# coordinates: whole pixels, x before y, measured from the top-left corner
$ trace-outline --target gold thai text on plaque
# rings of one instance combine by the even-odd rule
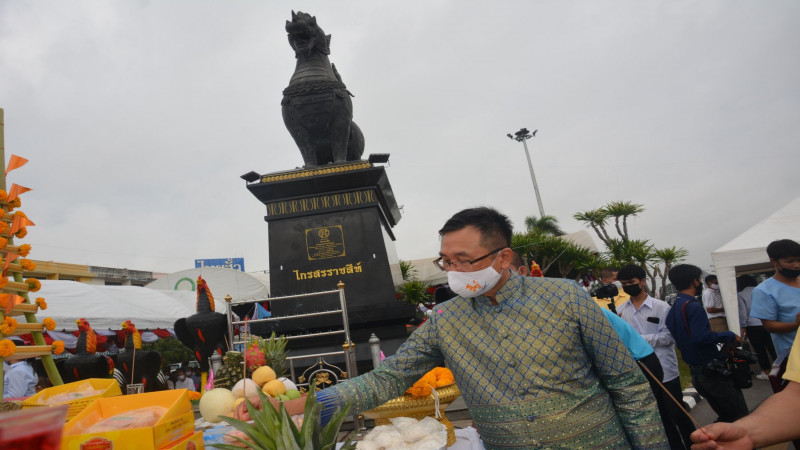
[[[308,229],[305,230],[308,260],[315,260],[333,258],[345,256],[345,247],[343,233],[341,225],[330,226]]]

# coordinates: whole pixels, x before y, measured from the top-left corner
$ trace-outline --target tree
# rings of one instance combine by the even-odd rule
[[[517,233],[512,236],[511,246],[529,263],[533,260],[537,262],[545,276],[579,279],[588,270],[594,270],[597,262],[596,257],[591,250],[577,245],[560,237],[551,235],[539,230],[535,230],[525,233]]]
[[[558,224],[558,220],[555,216],[545,215],[538,218],[535,216],[529,216],[525,218],[525,224],[528,232],[540,232],[555,236],[561,236],[565,234]]]
[[[650,282],[650,293],[656,293],[657,280],[661,281],[660,297],[664,299],[667,274],[672,265],[688,256],[688,251],[679,247],[673,247],[658,249],[647,240],[630,239],[628,232],[627,219],[636,216],[645,210],[643,205],[627,201],[613,201],[598,209],[574,214],[574,218],[585,223],[594,230],[606,247],[605,257],[607,266],[619,267],[629,264],[636,264],[644,269]],[[614,227],[618,237],[611,237],[606,228],[608,221],[612,216],[614,220]]]

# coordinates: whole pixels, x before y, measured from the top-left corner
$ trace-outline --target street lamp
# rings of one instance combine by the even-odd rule
[[[523,143],[534,188],[540,214],[540,217],[544,217],[545,215],[538,187],[533,168],[526,141],[527,140],[535,136],[538,130],[534,130],[531,134],[526,128],[523,128],[513,135],[507,134],[509,138]]]

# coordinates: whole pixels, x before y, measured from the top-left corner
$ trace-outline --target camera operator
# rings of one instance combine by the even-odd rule
[[[741,343],[741,339],[730,331],[712,332],[704,306],[694,297],[702,292],[703,286],[701,269],[693,265],[681,264],[672,268],[668,274],[669,279],[679,292],[674,304],[667,315],[666,325],[674,338],[684,360],[689,365],[693,384],[698,393],[708,400],[709,404],[718,415],[718,421],[731,422],[748,415],[748,408],[741,390],[736,387],[725,362],[726,356],[719,351],[717,344],[734,342]]]
[[[601,308],[610,310],[616,314],[616,306],[617,307],[629,300],[630,296],[623,292],[621,284],[617,279],[618,268],[613,267],[609,267],[601,270],[601,280],[602,286],[596,290],[593,299]]]

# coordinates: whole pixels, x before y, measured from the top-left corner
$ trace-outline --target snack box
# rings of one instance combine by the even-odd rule
[[[101,398],[108,397],[120,396],[121,392],[119,385],[115,379],[90,378],[66,384],[51,387],[43,390],[22,402],[22,409],[28,408],[50,406],[55,406],[40,403],[40,399],[43,400],[50,397],[61,394],[67,394],[71,392],[78,392],[78,388],[87,383],[91,384],[92,389],[102,391],[100,394],[78,398],[59,404],[65,404],[69,407],[66,419],[68,421],[75,417],[84,409],[96,400]]]
[[[204,443],[204,436],[203,431],[197,431],[190,435],[185,437],[179,441],[168,445],[167,447],[164,447],[160,450],[201,450],[205,448]]]
[[[129,395],[113,398],[100,398],[65,425],[61,450],[151,450],[160,449],[194,433],[194,417],[187,391],[183,389]],[[153,426],[94,433],[82,433],[85,429],[102,420],[124,412],[142,408],[158,406],[166,408],[166,412]]]

